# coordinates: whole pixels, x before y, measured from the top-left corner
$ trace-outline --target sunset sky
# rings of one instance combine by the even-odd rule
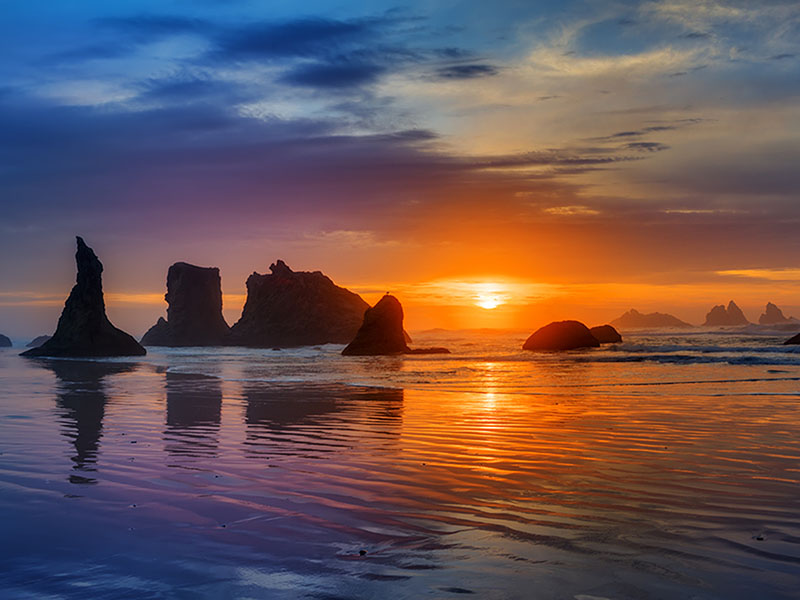
[[[394,291],[406,307],[407,327],[537,327],[554,318],[579,318],[594,326],[631,309],[666,312],[699,323],[711,305],[736,300],[754,322],[768,300],[800,318],[800,7],[796,0],[748,2],[671,0],[646,2],[495,1],[379,2],[163,0],[80,1],[12,0],[0,4],[0,332],[16,337],[51,332],[74,278],[74,235],[82,235],[103,260],[109,317],[138,336],[163,313],[166,269],[177,260],[221,268],[228,322],[240,315],[246,277],[281,257],[294,270],[319,270],[373,302],[384,291]]]

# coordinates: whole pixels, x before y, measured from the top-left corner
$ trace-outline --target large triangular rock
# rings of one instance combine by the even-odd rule
[[[358,330],[368,305],[360,296],[335,284],[321,272],[293,272],[281,259],[270,266],[270,274],[253,273],[247,280],[247,299],[240,319],[231,329],[231,343],[251,347],[291,347],[332,343],[344,344],[350,341]]]
[[[409,354],[450,354],[449,349],[441,347],[409,348],[407,344],[410,338],[403,328],[403,322],[404,316],[402,306],[397,298],[387,293],[376,305],[370,308],[365,312],[362,324],[354,338],[342,352],[343,355],[358,356]]]
[[[410,350],[406,342],[403,327],[403,310],[401,304],[393,295],[385,294],[376,305],[365,312],[363,322],[355,337],[342,352],[343,355],[387,355],[408,353]]]
[[[77,281],[66,301],[55,332],[52,337],[40,346],[24,352],[21,356],[83,357],[126,356],[143,355],[147,352],[132,336],[113,326],[106,316],[102,286],[102,277],[103,266],[91,248],[86,245],[81,237],[77,237]]]
[[[230,329],[222,316],[222,295],[219,269],[215,267],[201,267],[178,261],[169,268],[167,278],[167,293],[164,297],[168,304],[167,319],[159,318],[158,322],[146,332],[141,341],[144,346],[216,346],[226,344]]]

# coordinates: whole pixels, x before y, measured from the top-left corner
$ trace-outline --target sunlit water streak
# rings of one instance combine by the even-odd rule
[[[800,355],[775,337],[644,335],[616,347],[559,354],[522,353],[519,334],[458,334],[438,331],[414,341],[452,347],[451,356],[344,358],[334,346],[279,351],[235,349],[157,349],[140,361],[29,361],[8,350],[0,353],[0,507],[3,511],[0,589],[11,598],[446,598],[471,593],[481,598],[794,598],[800,583]]]

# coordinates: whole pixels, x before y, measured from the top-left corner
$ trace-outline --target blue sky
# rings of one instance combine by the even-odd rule
[[[796,2],[731,2],[672,0],[645,2],[321,2],[187,1],[3,2],[0,23],[0,254],[0,317],[15,321],[34,309],[30,299],[60,294],[74,275],[68,262],[74,234],[82,234],[115,269],[109,283],[130,294],[160,293],[167,265],[180,259],[221,266],[233,292],[241,291],[246,274],[282,256],[299,268],[318,268],[366,286],[489,272],[557,284],[646,281],[658,287],[702,281],[729,284],[719,271],[762,269],[773,286],[775,270],[796,267],[800,109],[800,9]]]

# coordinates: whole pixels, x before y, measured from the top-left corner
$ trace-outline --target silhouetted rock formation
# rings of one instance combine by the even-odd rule
[[[608,343],[617,343],[622,341],[622,337],[614,327],[610,325],[603,325],[590,328],[590,332],[601,344]]]
[[[52,338],[40,346],[24,352],[21,356],[88,357],[144,355],[146,351],[133,337],[112,325],[106,315],[102,287],[102,264],[92,250],[84,242],[82,238],[77,237],[77,281],[70,294],[58,322],[57,328]]]
[[[796,322],[797,320],[793,318],[784,316],[780,308],[778,308],[775,304],[768,302],[765,307],[765,311],[759,318],[759,324],[764,325],[769,325],[782,324]]]
[[[403,310],[399,301],[393,296],[387,294],[373,307],[368,309],[363,316],[363,323],[354,338],[342,352],[343,355],[380,355],[399,354],[409,352],[409,348],[405,340],[403,328]]]
[[[11,347],[12,345],[12,341],[6,336],[2,334],[0,334],[0,347]]]
[[[141,341],[144,346],[216,346],[226,343],[230,330],[222,314],[222,300],[221,281],[218,267],[200,267],[179,261],[169,268],[167,276],[167,293],[164,297],[168,304],[167,321],[160,317],[155,325],[146,332]]]
[[[392,295],[386,293],[376,305],[365,312],[362,324],[354,338],[342,352],[343,355],[359,356],[374,355],[415,354],[446,354],[450,351],[441,347],[410,349],[407,344],[405,332],[403,328],[403,309],[399,301]]]
[[[733,326],[746,325],[749,323],[739,307],[731,300],[726,308],[724,305],[720,305],[714,306],[706,316],[704,326],[710,327],[721,326]]]
[[[522,348],[526,350],[566,350],[589,347],[598,347],[600,343],[583,323],[572,320],[551,323],[535,331],[526,341]]]
[[[800,345],[800,333],[798,333],[798,334],[789,339],[784,342],[784,345]]]
[[[281,259],[269,267],[272,274],[262,275],[254,272],[247,280],[247,299],[240,319],[231,329],[231,343],[253,347],[287,347],[349,342],[357,332],[369,305],[358,295],[334,284],[330,279],[320,272],[293,272]]]
[[[694,326],[681,320],[671,315],[657,312],[645,314],[641,313],[635,309],[631,309],[615,320],[611,321],[611,325],[619,329],[638,329],[661,328],[690,328]]]
[[[25,347],[31,348],[35,348],[40,346],[51,338],[53,336],[45,335],[40,335],[35,338],[28,343]]]

